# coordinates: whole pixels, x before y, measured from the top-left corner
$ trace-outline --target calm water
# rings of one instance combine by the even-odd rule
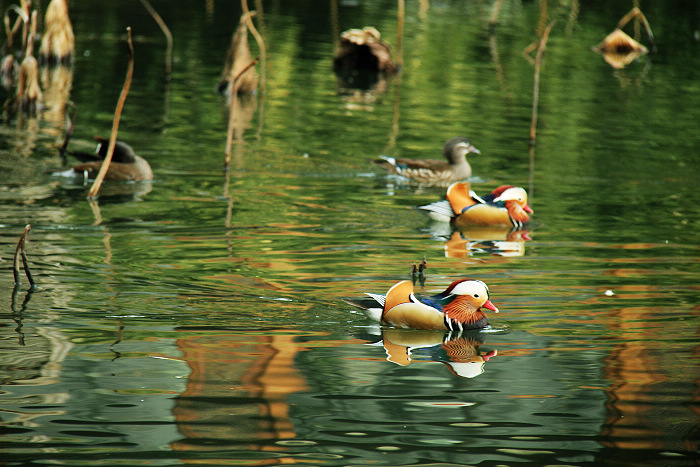
[[[402,73],[372,93],[341,90],[331,70],[334,40],[343,29],[374,25],[395,45],[396,7],[393,2],[264,2],[258,25],[267,42],[267,92],[244,102],[243,132],[235,146],[231,172],[222,174],[228,105],[215,91],[238,12],[236,2],[153,2],[175,36],[172,80],[164,81],[165,40],[140,3],[73,1],[71,14],[77,38],[77,58],[61,92],[44,91],[54,108],[33,119],[6,112],[0,129],[1,301],[0,332],[0,457],[4,465],[484,465],[695,465],[699,458],[698,269],[700,105],[699,5],[695,2],[642,1],[660,52],[616,71],[592,50],[632,6],[628,1],[503,2],[500,25],[489,35],[490,2],[407,2]],[[455,135],[469,136],[482,153],[472,158],[474,190],[483,194],[504,183],[527,187],[535,215],[526,237],[500,230],[453,232],[413,208],[443,198],[443,188],[417,186],[382,174],[368,162],[379,154],[438,158],[444,141]],[[384,292],[425,256],[428,264],[425,293],[441,290],[458,277],[484,279],[501,314],[492,316],[493,331],[457,336],[376,328],[341,300],[367,291]],[[75,102],[76,130],[72,145],[88,145],[93,135],[107,135],[126,69],[124,30],[133,27],[136,64],[118,135],[152,163],[156,180],[139,184],[107,183],[96,203],[86,201],[87,185],[51,175],[63,165],[57,153],[64,125],[60,102]],[[534,67],[521,53],[555,19],[542,70],[537,144],[531,154],[528,145]],[[13,295],[12,254],[26,223],[33,226],[27,243],[30,265],[40,288],[32,293],[25,282]]]

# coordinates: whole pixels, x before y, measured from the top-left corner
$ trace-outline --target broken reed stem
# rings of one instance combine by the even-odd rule
[[[27,224],[25,229],[19,240],[15,251],[13,265],[13,271],[15,286],[21,285],[20,284],[19,260],[21,256],[23,266],[28,280],[32,288],[37,287],[29,268],[28,259],[25,250],[26,237],[31,228],[31,224]]]
[[[166,72],[166,80],[170,79],[172,67],[172,59],[173,37],[168,27],[162,18],[147,0],[140,0],[142,4],[156,22],[166,37],[167,44],[165,64]]]
[[[75,107],[74,103],[71,101],[66,102],[66,110],[65,114],[66,128],[65,133],[64,140],[59,150],[59,154],[63,161],[66,162],[66,157],[67,149],[69,141],[73,134],[74,129]]]
[[[554,23],[552,21],[545,29],[539,42],[535,61],[534,70],[533,100],[532,107],[532,112],[530,132],[530,139],[529,143],[531,146],[535,144],[536,128],[538,113],[539,87],[539,81],[541,64],[545,49],[549,34]]]
[[[117,135],[120,117],[130,86],[133,74],[134,62],[134,52],[131,35],[131,28],[127,26],[128,62],[127,71],[125,81],[116,107],[107,153],[93,184],[88,193],[88,198],[95,198],[98,192],[110,165],[116,142]]]
[[[225,153],[225,159],[224,166],[225,170],[228,170],[231,157],[231,149],[233,136],[235,125],[234,126],[238,94],[238,80],[246,71],[257,64],[261,57],[257,57],[239,72],[234,78],[231,84],[231,100],[229,110],[229,115]]]
[[[254,37],[258,45],[260,53],[261,68],[260,71],[260,91],[265,92],[265,79],[266,57],[265,45],[262,37],[254,26],[247,3],[247,0],[241,0],[243,14],[246,16],[246,26]]]
[[[402,52],[403,34],[404,25],[405,9],[405,0],[398,0],[398,9],[397,40],[396,48],[397,52],[397,65],[401,68],[403,65],[403,56]]]

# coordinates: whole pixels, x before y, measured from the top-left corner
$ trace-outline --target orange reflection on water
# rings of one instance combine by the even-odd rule
[[[265,450],[265,445],[256,443],[255,439],[286,439],[295,437],[294,429],[289,417],[288,394],[308,390],[304,377],[295,369],[294,360],[297,353],[308,349],[295,341],[295,335],[270,333],[263,335],[223,332],[179,339],[176,344],[192,371],[188,379],[187,388],[177,400],[173,412],[180,432],[188,438],[195,440],[220,439],[245,444],[247,449]],[[201,445],[182,440],[174,445],[173,449],[180,450],[207,449]],[[212,450],[217,450],[218,446],[212,446]]]

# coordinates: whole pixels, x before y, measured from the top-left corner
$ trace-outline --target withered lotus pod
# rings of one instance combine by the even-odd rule
[[[630,36],[620,29],[618,27],[612,32],[599,44],[593,49],[602,54],[605,61],[610,64],[613,68],[621,69],[640,57],[648,53],[648,49]]]

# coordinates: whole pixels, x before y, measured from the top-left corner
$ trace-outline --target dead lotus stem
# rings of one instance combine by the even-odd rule
[[[534,76],[533,95],[532,112],[530,132],[530,146],[534,145],[535,141],[538,112],[539,88],[539,81],[541,64],[545,49],[549,34],[554,23],[552,21],[545,29],[539,43],[536,56],[534,68]]]
[[[21,281],[20,282],[19,261],[21,256],[23,267],[28,280],[32,288],[37,287],[29,268],[28,259],[25,250],[26,237],[31,228],[31,224],[27,224],[25,229],[19,240],[14,254],[13,271],[15,286],[20,285]]]
[[[134,62],[134,52],[131,35],[131,28],[127,26],[128,62],[128,66],[125,81],[120,95],[118,101],[114,116],[112,129],[106,155],[93,184],[88,193],[88,198],[95,198],[99,190],[110,165],[112,159],[117,137],[118,130],[121,113],[129,90],[133,74]]]
[[[644,14],[639,8],[635,6],[618,22],[617,28],[622,29],[631,19],[635,17],[639,17],[643,23],[647,32],[651,47],[652,51],[655,51],[656,49],[653,33],[647,20]]]
[[[169,81],[172,67],[172,59],[173,37],[168,27],[162,18],[147,0],[141,0],[142,4],[156,22],[166,37],[167,44],[165,64],[166,70],[166,79]]]
[[[224,168],[228,169],[231,157],[231,149],[234,130],[235,110],[237,105],[238,83],[239,78],[249,69],[257,64],[261,57],[256,57],[253,61],[243,68],[233,79],[231,85],[232,90],[231,95],[231,100],[229,110],[229,117],[227,131]]]

